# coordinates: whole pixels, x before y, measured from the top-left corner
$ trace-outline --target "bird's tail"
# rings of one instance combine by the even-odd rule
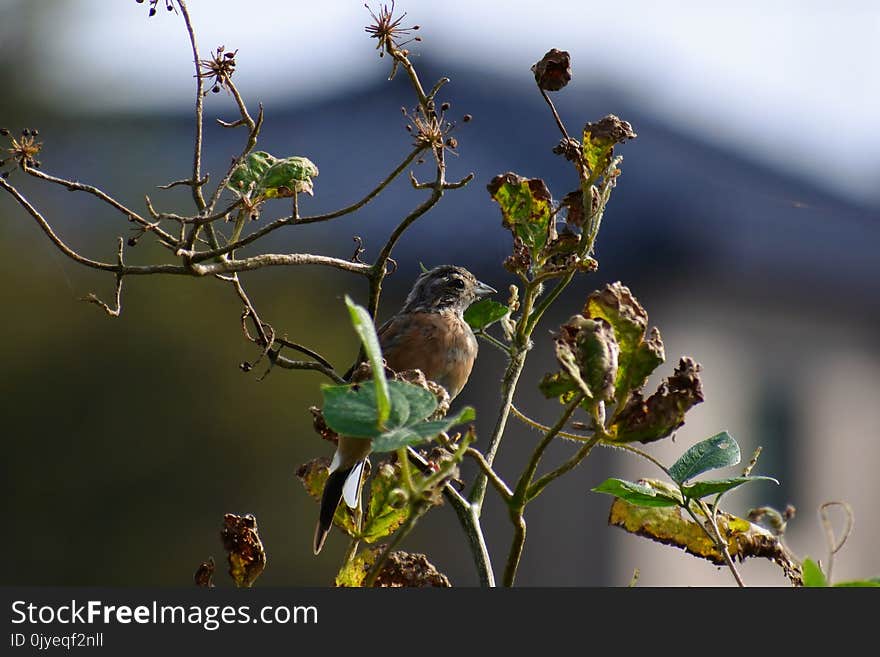
[[[315,556],[320,552],[325,542],[333,523],[333,518],[340,501],[344,498],[349,507],[356,508],[359,504],[360,481],[362,476],[365,461],[361,460],[348,468],[331,471],[325,484],[321,501],[319,517],[315,532],[313,549]]]

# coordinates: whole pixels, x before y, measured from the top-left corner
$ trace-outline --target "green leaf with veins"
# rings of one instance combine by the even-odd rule
[[[717,434],[692,446],[670,467],[669,474],[676,483],[681,484],[706,471],[735,465],[740,462],[741,454],[739,446],[735,440],[726,431]]]
[[[744,484],[756,481],[770,481],[778,485],[779,481],[772,477],[766,476],[743,476],[716,480],[704,480],[689,484],[683,484],[682,489],[685,496],[692,499],[699,499],[711,495],[723,493],[738,487]]]
[[[640,482],[635,482],[614,478],[609,478],[598,486],[593,488],[592,491],[611,495],[624,500],[636,506],[651,507],[673,506],[682,504],[681,496],[676,490],[663,486],[655,485],[647,479]]]
[[[466,309],[463,316],[468,325],[475,331],[479,331],[484,329],[505,317],[509,312],[509,308],[505,305],[490,299],[483,299],[473,304]]]

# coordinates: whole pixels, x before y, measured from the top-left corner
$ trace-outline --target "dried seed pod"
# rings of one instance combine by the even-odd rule
[[[547,91],[557,91],[565,87],[571,79],[570,54],[566,51],[561,51],[554,48],[547,52],[541,60],[534,64],[531,68],[540,89]]]

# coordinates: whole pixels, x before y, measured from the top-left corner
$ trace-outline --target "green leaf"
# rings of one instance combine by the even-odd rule
[[[392,409],[386,426],[395,427],[419,422],[427,418],[437,410],[437,400],[433,393],[420,386],[401,381],[388,381]],[[397,408],[404,407],[408,410],[405,414]]]
[[[354,303],[348,295],[345,295],[345,302],[348,308],[353,326],[361,339],[372,368],[376,391],[377,427],[383,426],[388,419],[390,412],[390,402],[388,388],[388,383],[385,376],[385,370],[379,341],[373,321],[366,309]]]
[[[374,438],[383,433],[377,421],[377,411],[376,388],[368,384],[343,385],[337,386],[326,384],[321,386],[323,398],[323,413],[326,424],[336,433],[351,437]],[[390,404],[389,414],[384,426],[385,431],[391,430],[418,423],[435,412],[437,405],[436,399],[430,391],[410,383],[391,380],[388,384]]]
[[[547,373],[539,383],[539,388],[546,398],[561,397],[578,389],[577,385],[565,372]]]
[[[468,422],[474,419],[475,415],[474,408],[466,407],[458,416],[441,420],[417,423],[392,429],[373,438],[372,450],[378,453],[394,451],[402,447],[419,444],[431,440],[441,433],[447,431],[456,425]]]
[[[293,156],[274,162],[264,173],[258,184],[262,190],[262,195],[267,198],[288,197],[300,192],[312,194],[312,183],[311,178],[318,175],[318,167],[306,157]]]
[[[323,403],[322,410],[326,424],[336,433],[350,437],[371,438],[379,434],[375,387],[368,385],[362,385],[358,387],[350,385],[337,385],[323,384],[321,388]]]
[[[737,443],[726,431],[718,434],[696,444],[686,451],[670,468],[670,475],[675,482],[680,484],[706,471],[731,466],[740,462],[741,454]]]
[[[552,206],[550,192],[542,179],[528,179],[509,172],[495,177],[487,186],[492,198],[499,204],[502,214],[502,225],[512,231],[530,250],[533,262],[540,264],[537,260],[538,254],[547,242],[551,230]]]
[[[804,587],[827,587],[828,583],[824,574],[816,562],[815,562],[809,558],[805,558],[802,564],[803,578]]]
[[[245,160],[236,166],[226,187],[242,196],[248,196],[255,193],[260,193],[262,189],[260,182],[265,172],[278,160],[267,152],[259,151],[249,153]]]
[[[715,480],[705,480],[682,486],[682,490],[685,496],[692,499],[699,499],[714,494],[723,493],[746,483],[757,481],[771,481],[777,485],[780,483],[775,478],[767,476],[741,476],[731,478]]]
[[[483,299],[473,304],[466,309],[464,313],[464,319],[474,331],[479,331],[484,329],[506,316],[509,312],[509,308],[503,304],[489,299]]]
[[[856,580],[840,582],[833,585],[835,587],[843,587],[847,588],[852,587],[880,587],[880,578],[873,578],[865,580]]]
[[[369,503],[366,511],[362,529],[361,538],[367,542],[372,543],[392,533],[405,521],[409,514],[410,508],[408,504],[396,505],[393,493],[400,485],[400,475],[399,468],[388,463],[382,463],[371,480]]]
[[[614,478],[609,478],[598,486],[592,489],[592,491],[611,495],[624,500],[634,505],[644,507],[652,507],[675,506],[680,505],[682,501],[674,496],[672,491],[660,490],[647,483],[640,483]]]

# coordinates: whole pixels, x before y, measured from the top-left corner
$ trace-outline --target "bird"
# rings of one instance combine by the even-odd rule
[[[478,352],[477,339],[462,314],[474,302],[497,292],[494,288],[480,281],[465,268],[453,265],[443,265],[423,272],[416,280],[401,309],[378,329],[377,333],[386,365],[394,371],[418,369],[429,379],[444,387],[452,401],[467,383]],[[315,532],[313,549],[316,555],[320,552],[330,530],[335,512],[342,498],[350,508],[357,508],[360,498],[360,488],[364,465],[371,450],[371,440],[340,436],[322,495],[319,517]]]

